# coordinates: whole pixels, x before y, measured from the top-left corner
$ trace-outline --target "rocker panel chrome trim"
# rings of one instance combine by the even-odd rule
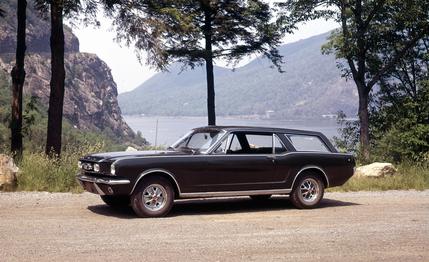
[[[213,197],[217,197],[238,196],[246,196],[253,195],[274,194],[289,194],[291,191],[291,189],[276,189],[272,190],[261,190],[239,191],[232,191],[212,192],[208,192],[186,193],[181,193],[180,196],[182,198],[196,198]]]

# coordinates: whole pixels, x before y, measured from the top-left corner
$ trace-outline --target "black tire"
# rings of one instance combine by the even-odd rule
[[[258,201],[262,201],[270,199],[272,195],[252,195],[249,197],[253,200]]]
[[[165,178],[155,176],[157,177],[150,177],[141,181],[133,193],[131,197],[131,205],[135,213],[140,217],[162,217],[168,214],[172,207],[174,202],[174,191],[172,186],[170,182]]]
[[[120,207],[125,207],[129,206],[130,202],[130,197],[128,196],[120,196],[108,195],[104,195],[99,197],[101,197],[101,198],[108,206],[117,208]]]
[[[300,177],[296,183],[290,195],[290,200],[295,207],[301,209],[309,209],[317,207],[322,199],[324,194],[324,184],[320,177],[312,173],[308,173]]]

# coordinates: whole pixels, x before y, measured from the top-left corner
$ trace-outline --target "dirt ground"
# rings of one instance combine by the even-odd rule
[[[0,193],[0,261],[97,261],[101,260],[144,261],[329,261],[429,261],[429,191],[389,191],[383,192],[327,193],[320,208],[312,210],[298,210],[293,208],[286,197],[276,197],[267,201],[255,202],[246,197],[236,198],[177,201],[169,217],[153,219],[137,219],[131,209],[114,210],[104,205],[96,194],[36,193]]]

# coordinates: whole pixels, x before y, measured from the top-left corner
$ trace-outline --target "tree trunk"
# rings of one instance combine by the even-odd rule
[[[59,157],[61,153],[61,144],[62,124],[63,110],[65,73],[64,64],[64,43],[63,20],[63,0],[54,0],[51,4],[51,35],[50,39],[51,55],[51,71],[50,94],[48,116],[48,128],[47,133],[46,154],[50,156],[55,156]]]
[[[365,88],[363,87],[359,87],[358,85],[359,101],[359,107],[358,111],[360,126],[360,153],[364,162],[368,162],[369,160],[370,155],[369,132],[369,114],[368,110],[369,98],[369,92],[363,89]]]
[[[23,87],[25,79],[25,74],[24,63],[26,47],[26,10],[27,4],[26,0],[18,0],[17,11],[17,21],[18,19],[17,36],[16,63],[11,72],[12,84],[12,98],[11,105],[12,109],[11,124],[11,152],[15,158],[21,158],[23,149],[22,136],[22,107]]]
[[[212,19],[211,15],[212,15],[209,4],[205,4],[203,7],[205,11],[205,22],[204,26],[205,42],[205,55],[206,67],[207,89],[207,103],[208,121],[208,125],[216,125],[215,102],[214,78],[213,65],[212,39]]]
[[[215,99],[214,80],[213,65],[213,61],[212,57],[210,57],[206,59],[206,65],[207,85],[207,100],[208,120],[208,125],[216,125],[215,103]]]

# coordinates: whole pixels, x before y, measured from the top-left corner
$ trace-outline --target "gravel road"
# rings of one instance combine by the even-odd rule
[[[390,191],[384,192],[327,193],[320,208],[312,210],[298,210],[293,208],[285,196],[262,202],[254,202],[248,198],[192,200],[177,201],[169,218],[141,219],[135,217],[131,209],[113,210],[104,205],[98,196],[87,193],[82,194],[54,193],[0,193],[0,261],[97,261],[101,260],[146,261],[321,261],[429,261],[429,191]]]

